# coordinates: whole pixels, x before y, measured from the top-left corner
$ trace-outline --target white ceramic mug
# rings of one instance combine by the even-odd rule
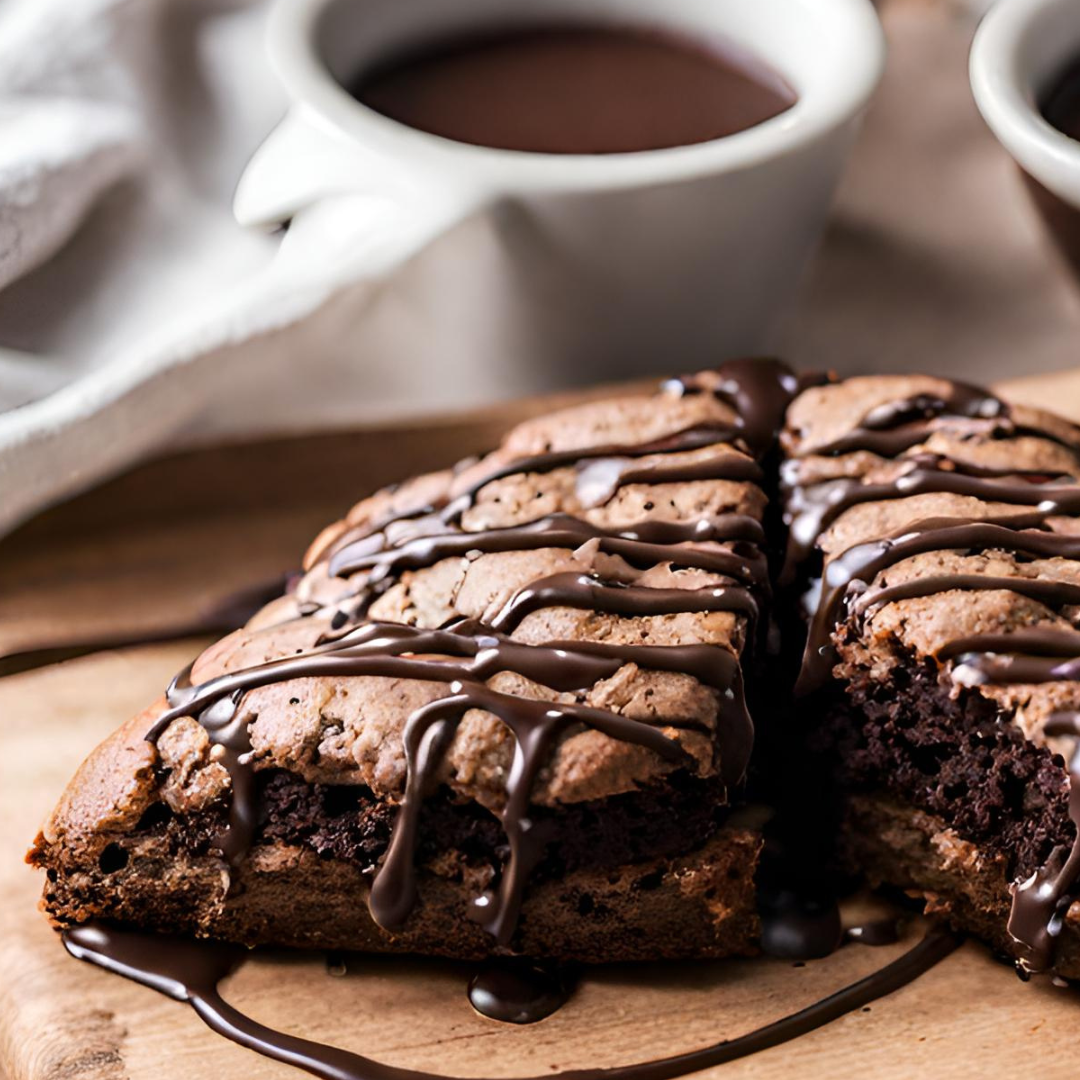
[[[405,307],[426,327],[419,352],[416,333],[400,363],[414,366],[421,395],[425,371],[440,362],[456,365],[462,378],[483,381],[473,398],[642,372],[686,369],[767,347],[771,330],[792,299],[801,272],[821,229],[860,115],[881,74],[884,54],[883,32],[869,0],[422,0],[279,0],[270,24],[270,57],[293,102],[288,115],[253,158],[238,187],[234,213],[244,225],[269,226],[292,221],[281,258],[309,259],[314,273],[335,262],[344,274],[382,280],[408,258],[424,264]],[[449,141],[396,123],[359,103],[342,87],[378,59],[446,37],[540,22],[646,26],[705,40],[721,36],[761,58],[792,83],[799,100],[789,111],[750,129],[707,143],[654,151],[601,155],[563,155],[507,151]]]
[[[1080,63],[1080,0],[999,0],[984,18],[975,37],[970,58],[971,85],[977,105],[990,128],[1027,175],[1035,182],[1032,194],[1051,231],[1080,273],[1080,142],[1055,129],[1043,116],[1038,104],[1072,62]]]

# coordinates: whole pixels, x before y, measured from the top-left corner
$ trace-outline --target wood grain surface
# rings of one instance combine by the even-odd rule
[[[328,976],[320,956],[266,955],[249,964],[228,984],[227,998],[262,1021],[402,1065],[466,1076],[542,1075],[559,1068],[632,1061],[683,1050],[737,1034],[809,1002],[894,957],[920,933],[913,925],[903,945],[880,949],[850,946],[831,958],[797,967],[777,961],[619,966],[586,972],[578,993],[559,1014],[526,1030],[497,1024],[473,1014],[463,997],[468,968],[450,963],[352,957],[345,979]],[[123,717],[149,700],[199,645],[193,641],[87,656],[0,681],[0,709],[5,729],[0,860],[6,869],[0,887],[0,947],[6,976],[0,984],[0,1057],[12,1080],[131,1080],[289,1077],[292,1071],[237,1048],[209,1032],[189,1009],[144,988],[71,960],[34,908],[40,876],[16,865],[27,839],[83,754]],[[1062,1036],[1080,1017],[1076,995],[1044,985],[1021,985],[1011,971],[971,943],[916,983],[799,1041],[714,1071],[733,1078],[859,1075],[871,1077],[1024,1075],[1035,1060],[1043,1077],[1063,1076],[1076,1069],[1071,1040]]]

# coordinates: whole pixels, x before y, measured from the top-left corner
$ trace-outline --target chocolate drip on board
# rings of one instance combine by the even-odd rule
[[[761,922],[761,950],[768,956],[802,961],[829,956],[838,949],[844,939],[840,911],[836,899],[832,894],[818,895],[801,888],[775,888],[758,895],[758,905]]]
[[[132,979],[179,1001],[187,1001],[212,1031],[269,1058],[300,1068],[325,1080],[447,1080],[439,1075],[386,1065],[354,1053],[287,1034],[262,1025],[228,1004],[222,997],[218,984],[242,962],[244,950],[212,943],[196,942],[90,924],[64,931],[65,948],[76,957]],[[931,930],[919,943],[881,969],[800,1010],[743,1035],[701,1049],[646,1062],[608,1068],[586,1068],[547,1073],[527,1080],[666,1080],[727,1063],[798,1038],[907,985],[952,953],[962,939],[944,930]]]
[[[555,964],[517,958],[490,960],[484,963],[469,981],[467,992],[469,1002],[478,1013],[490,1019],[516,1024],[531,1024],[544,1019],[562,1007],[573,992],[573,976],[567,969]]]
[[[855,943],[873,947],[881,947],[894,944],[900,940],[899,931],[899,921],[895,918],[882,918],[858,924],[848,927],[844,930],[843,939],[844,943]]]
[[[691,674],[717,692],[720,775],[727,788],[742,782],[753,741],[753,727],[745,708],[739,660],[722,648],[710,646],[595,646],[585,642],[524,645],[508,637],[528,614],[546,607],[569,607],[636,617],[718,611],[746,619],[752,640],[768,582],[761,523],[743,514],[723,514],[690,523],[648,521],[620,530],[603,530],[567,514],[551,514],[526,525],[467,533],[460,521],[485,486],[504,477],[576,466],[579,498],[588,506],[606,500],[623,484],[725,479],[755,483],[763,476],[757,461],[726,444],[734,442],[761,454],[772,443],[796,384],[781,364],[765,361],[724,366],[714,392],[737,407],[734,424],[701,424],[649,443],[550,452],[488,467],[466,462],[456,471],[457,485],[437,504],[386,516],[377,525],[346,531],[317,554],[332,576],[360,573],[357,609],[335,615],[330,634],[308,652],[221,676],[194,688],[184,675],[170,687],[169,708],[146,735],[154,743],[174,719],[193,715],[208,731],[215,756],[229,772],[232,794],[228,828],[214,843],[234,866],[252,844],[258,817],[251,750],[242,703],[247,690],[292,678],[367,675],[444,683],[449,691],[413,712],[405,724],[406,785],[388,849],[372,883],[368,905],[376,921],[389,930],[402,926],[416,901],[415,852],[421,804],[437,778],[439,764],[466,712],[476,708],[497,717],[513,733],[513,757],[501,818],[510,853],[494,890],[475,899],[473,915],[503,946],[511,942],[530,873],[543,856],[551,838],[528,815],[532,791],[560,733],[569,725],[581,725],[650,749],[678,769],[693,764],[678,742],[657,728],[602,709],[498,693],[485,683],[498,672],[513,672],[558,693],[587,690],[628,663]],[[587,573],[550,574],[519,589],[485,627],[465,619],[437,630],[418,630],[397,624],[369,623],[338,633],[365,613],[372,599],[404,570],[422,569],[454,555],[551,547],[577,548],[590,540],[634,566],[667,564],[704,570],[720,577],[721,584],[697,589],[648,588]],[[714,447],[718,454],[667,464],[640,459]]]
[[[778,958],[802,961],[825,958],[844,945],[857,943],[877,948],[899,942],[898,918],[884,918],[844,927],[836,898],[831,893],[815,895],[813,891],[803,893],[798,890],[780,889],[768,893],[758,902],[762,921],[761,948],[766,955]]]

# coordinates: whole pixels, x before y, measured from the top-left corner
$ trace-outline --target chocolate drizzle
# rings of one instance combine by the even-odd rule
[[[788,583],[831,525],[855,505],[946,492],[986,503],[1016,505],[1017,513],[983,518],[930,518],[907,526],[894,535],[855,545],[826,559],[819,590],[812,600],[806,646],[795,693],[804,695],[824,687],[838,658],[832,637],[840,623],[858,623],[886,604],[952,591],[1003,590],[1029,598],[1055,611],[1080,604],[1080,585],[1046,576],[955,572],[921,574],[904,581],[874,584],[880,574],[906,559],[934,552],[1006,551],[1018,558],[1080,560],[1080,538],[1050,531],[1051,518],[1080,516],[1080,487],[1074,478],[1029,470],[987,469],[939,454],[900,457],[940,427],[954,427],[966,438],[999,438],[1027,434],[1078,450],[1051,432],[1017,425],[1003,402],[972,387],[954,383],[946,396],[918,395],[872,409],[850,433],[810,452],[821,456],[865,452],[911,462],[911,468],[885,484],[846,478],[804,486],[797,484],[798,462],[789,460],[784,469],[787,488],[786,519],[791,527],[786,576]],[[936,657],[958,687],[1076,680],[1080,672],[1080,633],[1032,626],[1007,634],[986,634],[954,640]],[[1053,944],[1080,879],[1080,755],[1074,754],[1068,773],[1070,814],[1077,834],[1070,851],[1060,847],[1028,880],[1014,884],[1009,931],[1015,941],[1018,967],[1024,975],[1053,967]],[[1053,714],[1045,727],[1046,736],[1080,735],[1080,711]]]
[[[762,457],[772,449],[788,405],[800,389],[799,380],[787,365],[780,361],[768,358],[731,360],[718,369],[670,380],[664,387],[667,391],[681,394],[712,393],[732,405],[740,419],[739,427],[747,445],[757,456]]]
[[[228,829],[215,842],[234,865],[250,848],[258,813],[246,717],[238,707],[245,690],[300,677],[364,675],[449,683],[450,693],[417,710],[406,723],[404,738],[409,769],[406,790],[390,848],[371,891],[372,914],[386,928],[400,926],[416,899],[412,860],[420,803],[447,739],[468,709],[478,708],[498,716],[515,734],[516,748],[503,819],[512,853],[498,894],[480,898],[479,920],[503,943],[509,940],[529,872],[543,853],[548,838],[540,830],[530,831],[526,812],[537,772],[546,761],[554,737],[568,724],[577,723],[646,747],[678,766],[691,761],[676,741],[655,727],[608,711],[554,701],[519,698],[490,690],[484,681],[501,671],[513,671],[561,693],[579,689],[611,676],[629,661],[659,670],[687,672],[718,691],[721,774],[727,784],[737,784],[745,770],[754,734],[744,703],[738,661],[728,652],[708,646],[623,646],[584,642],[554,642],[542,647],[515,642],[479,624],[463,622],[453,629],[421,630],[399,624],[370,623],[303,656],[286,658],[222,676],[192,688],[184,672],[169,689],[170,707],[147,733],[151,741],[158,739],[176,718],[195,715],[215,745],[223,748],[221,763],[229,770],[233,792]]]
[[[887,457],[895,457],[923,441],[946,420],[968,420],[967,430],[995,437],[1016,435],[1019,430],[1011,418],[1007,404],[1000,399],[975,386],[954,380],[944,396],[923,393],[882,404],[869,411],[852,431],[838,439],[814,450],[817,454],[835,456],[861,450]]]
[[[858,451],[866,451],[885,457],[896,457],[927,439],[934,431],[946,428],[960,430],[966,435],[992,439],[1011,438],[1028,435],[1054,442],[1076,451],[1080,446],[1042,428],[1017,423],[1007,402],[979,387],[959,381],[951,381],[945,395],[922,393],[888,402],[871,409],[849,433],[812,451],[817,454],[831,457]]]
[[[444,1080],[436,1075],[382,1064],[354,1053],[279,1032],[249,1018],[222,999],[218,984],[240,964],[244,950],[89,924],[64,932],[64,944],[72,955],[132,979],[180,1001],[188,1001],[208,1027],[231,1040],[272,1059],[293,1065],[325,1080]],[[605,1068],[585,1068],[545,1074],[541,1080],[666,1080],[708,1068],[715,1067],[770,1048],[804,1035],[907,985],[949,955],[961,943],[959,938],[943,930],[931,930],[918,944],[881,969],[800,1010],[746,1034],[701,1049],[638,1064]]]
[[[550,607],[568,607],[627,616],[644,616],[713,611],[738,613],[755,625],[759,611],[757,603],[748,589],[742,586],[724,586],[693,589],[641,587],[604,581],[594,574],[568,572],[541,578],[517,592],[494,618],[491,625],[497,630],[510,632],[531,612]]]
[[[727,445],[741,436],[740,424],[699,424],[663,438],[635,445],[607,445],[585,449],[551,451],[487,468],[483,463],[466,465],[454,476],[465,481],[463,489],[445,496],[436,504],[391,514],[370,525],[358,526],[337,539],[325,550],[316,553],[310,564],[336,557],[354,543],[382,533],[390,546],[398,540],[396,532],[407,537],[436,535],[457,529],[462,516],[472,507],[481,491],[491,483],[516,475],[544,474],[574,466],[578,471],[576,487],[585,507],[602,505],[602,491],[594,478],[602,476],[604,489],[612,495],[624,484],[633,482],[662,483],[706,478],[757,481],[761,471],[754,461],[732,452]],[[634,459],[696,451],[715,447],[724,451],[720,455],[675,466],[634,468]],[[331,566],[331,574],[345,573],[340,562],[337,569]]]
[[[827,528],[845,511],[858,504],[905,498],[924,494],[952,493],[991,502],[1012,504],[1037,508],[1034,517],[1041,522],[1054,515],[1076,514],[1080,509],[1080,487],[1073,483],[1063,484],[1057,481],[1042,484],[1023,481],[1011,484],[1006,479],[967,475],[938,466],[932,468],[916,467],[888,483],[872,484],[855,479],[830,481],[807,488],[794,488],[788,501],[788,518],[790,526],[789,559],[797,563],[807,555]]]
[[[532,790],[541,767],[546,763],[556,735],[567,724],[575,721],[616,738],[646,746],[677,764],[688,764],[689,757],[675,742],[654,728],[607,711],[501,694],[480,683],[451,683],[452,694],[418,710],[410,717],[403,735],[409,779],[388,850],[371,889],[369,904],[374,919],[389,931],[403,926],[417,899],[413,859],[421,804],[427,782],[452,737],[456,724],[468,710],[476,707],[499,717],[515,736],[514,758],[507,784],[507,796],[502,818],[511,853],[497,892],[483,894],[474,901],[474,917],[502,946],[511,943],[528,878],[540,859],[550,838],[528,816]]]
[[[231,867],[235,868],[247,853],[256,831],[258,819],[254,772],[250,765],[251,743],[246,719],[237,708],[242,693],[239,688],[225,690],[220,694],[202,694],[189,683],[192,666],[188,665],[170,684],[166,696],[171,708],[154,724],[147,736],[147,741],[156,742],[173,718],[184,715],[194,715],[207,733],[213,746],[211,754],[229,773],[232,790],[229,823],[226,829],[214,839],[214,843]]]
[[[1018,949],[1017,966],[1022,975],[1048,971],[1053,965],[1056,939],[1062,928],[1066,913],[1073,901],[1080,874],[1080,712],[1071,711],[1053,714],[1045,725],[1046,736],[1070,736],[1077,740],[1068,764],[1069,815],[1076,832],[1070,849],[1055,849],[1046,863],[1027,879],[1014,885],[1008,930]]]
[[[643,468],[636,466],[633,459],[614,457],[597,460],[578,470],[575,488],[579,503],[586,508],[592,508],[606,504],[622,486],[637,483],[655,484],[672,483],[686,483],[702,480],[722,480],[760,483],[764,475],[757,462],[740,454],[723,454],[684,464],[666,467],[655,466]]]
[[[473,975],[468,985],[468,998],[475,1011],[488,1018],[514,1024],[526,1024],[538,1022],[556,1011],[566,1002],[573,990],[573,982],[568,970],[553,964],[542,964],[534,961],[512,958],[488,961]]]
[[[1075,829],[1071,847],[1058,846],[1043,865],[1024,880],[1013,884],[1008,930],[1016,946],[1018,971],[1025,977],[1050,970],[1054,964],[1055,944],[1080,879],[1080,710],[1053,712],[1047,720],[1042,734],[1049,738],[1071,737],[1074,741],[1067,768],[1069,817]],[[965,686],[977,685],[1076,681],[1080,675],[1080,633],[1042,628],[1029,628],[1010,634],[973,635],[951,643],[946,658],[954,659],[953,678]]]
[[[567,514],[554,514],[526,525],[474,532],[449,531],[413,534],[387,547],[382,533],[357,540],[338,550],[330,559],[329,569],[331,576],[346,576],[362,570],[369,571],[363,587],[372,595],[404,571],[427,568],[444,559],[482,553],[567,547],[574,548],[596,539],[602,552],[621,556],[632,565],[653,565],[665,561],[677,566],[696,568],[729,576],[760,591],[768,586],[767,567],[759,545],[765,540],[759,521],[746,515],[728,514],[689,523],[647,521],[616,530],[605,530]],[[705,543],[734,545],[733,549],[699,547]]]
[[[513,758],[500,817],[510,853],[494,888],[474,900],[473,915],[501,946],[510,946],[530,873],[543,856],[551,837],[529,814],[533,788],[561,733],[570,726],[585,727],[652,751],[675,769],[695,766],[674,731],[583,704],[500,693],[486,683],[501,672],[512,672],[556,694],[581,693],[627,665],[689,674],[716,693],[718,710],[715,739],[721,779],[729,790],[743,781],[753,741],[753,726],[745,707],[739,659],[722,647],[703,645],[656,646],[567,641],[527,645],[511,635],[529,614],[553,606],[637,617],[723,611],[745,621],[752,642],[769,587],[761,523],[746,514],[719,514],[686,523],[651,520],[620,529],[604,529],[572,515],[556,512],[524,525],[468,533],[461,522],[486,486],[505,477],[575,468],[577,500],[584,510],[604,504],[626,483],[668,484],[703,479],[758,483],[763,473],[755,457],[771,447],[796,383],[788,370],[773,360],[726,364],[709,385],[685,380],[669,393],[713,393],[732,404],[738,414],[731,424],[700,424],[647,443],[548,452],[507,462],[462,464],[438,503],[392,514],[336,538],[315,554],[331,577],[348,577],[352,611],[340,606],[328,635],[305,653],[239,670],[192,687],[186,672],[169,687],[169,707],[146,735],[155,743],[179,717],[193,716],[203,725],[232,782],[229,827],[214,841],[231,865],[240,861],[253,843],[258,814],[244,694],[257,687],[304,677],[380,676],[442,684],[447,690],[412,713],[405,724],[406,786],[386,854],[373,879],[368,905],[375,920],[390,931],[403,926],[418,898],[414,864],[420,809],[461,720],[472,709],[496,716],[513,734]],[[704,571],[719,580],[703,588],[653,588],[593,571],[550,574],[521,586],[490,619],[490,626],[462,618],[436,630],[363,620],[371,603],[405,573],[433,566],[444,559],[496,552],[580,547],[589,542],[635,569],[664,565]],[[300,596],[301,619],[322,608]],[[693,457],[667,462],[671,455],[689,453]]]
[[[894,591],[867,588],[880,572],[914,555],[943,550],[1002,550],[1036,558],[1080,558],[1080,538],[1036,530],[1027,527],[1039,523],[1042,512],[1015,519],[1011,528],[997,519],[978,521],[950,518],[928,519],[905,528],[894,536],[858,544],[833,557],[825,566],[819,598],[811,616],[802,669],[795,691],[803,695],[824,685],[836,659],[830,640],[834,627],[850,614],[864,615],[873,607],[901,598],[899,585]],[[1069,603],[1065,597],[1075,588],[1066,586],[1064,594],[1056,592],[1056,582],[1033,583],[1034,579],[1014,578],[996,580],[974,575],[964,579],[956,575],[941,575],[930,578],[921,578],[909,583],[912,595],[925,595],[954,588],[1002,588],[1021,592],[1029,582],[1045,603]]]

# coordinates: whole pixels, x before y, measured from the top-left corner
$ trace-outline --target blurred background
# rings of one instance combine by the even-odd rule
[[[619,357],[597,356],[595,365],[537,366],[508,355],[494,378],[477,371],[449,334],[432,342],[433,328],[447,325],[431,263],[421,256],[378,282],[315,282],[261,305],[257,285],[272,271],[283,233],[240,228],[232,216],[232,196],[246,162],[285,112],[287,100],[265,57],[265,0],[4,0],[0,8],[0,531],[35,510],[149,455],[229,438],[340,428],[620,377]],[[848,372],[914,369],[985,381],[1074,367],[1080,341],[1080,292],[1043,232],[1014,164],[983,123],[972,100],[966,59],[982,3],[971,0],[880,0],[889,46],[888,63],[844,177],[822,242],[771,345],[796,364]],[[498,258],[497,226],[486,220],[463,224],[462,250],[478,263]],[[682,368],[677,349],[655,362],[661,374]],[[493,340],[497,340],[499,312],[491,312]],[[425,355],[415,366],[400,358]]]

